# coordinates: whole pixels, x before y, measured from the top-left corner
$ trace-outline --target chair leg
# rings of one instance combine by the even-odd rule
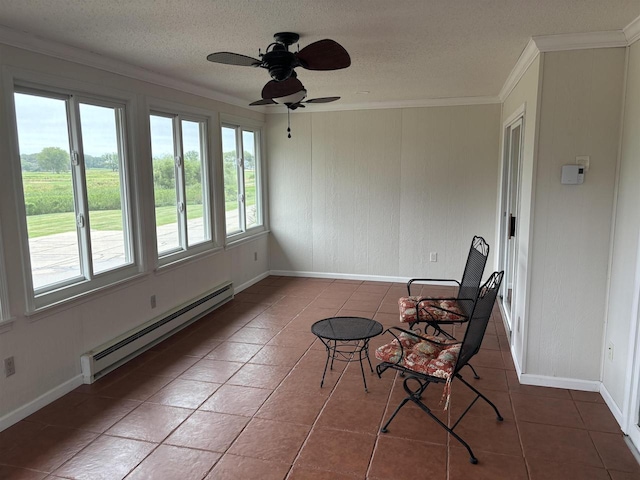
[[[461,444],[466,448],[470,456],[470,463],[477,465],[478,461],[470,447],[460,436],[453,431],[454,427],[450,428],[432,413],[430,408],[420,401],[422,394],[430,382],[424,383],[415,377],[409,377],[404,380],[404,387],[408,394],[406,398],[404,398],[384,425],[380,431],[383,433],[387,433],[389,425],[404,405],[410,401],[413,402],[449,433]],[[407,382],[412,379],[416,380],[420,385],[417,389],[413,390],[408,386]]]
[[[395,410],[391,416],[381,429],[380,431],[383,433],[387,433],[387,429],[389,425],[394,418],[400,410],[407,402],[411,400],[411,397],[406,397],[406,398],[402,400],[402,401]]]
[[[471,364],[467,363],[467,366],[473,371],[474,379],[480,379],[480,378],[475,369]]]
[[[465,380],[459,375],[455,376],[461,381],[469,388],[476,393],[479,398],[481,398],[493,408],[496,414],[497,421],[503,421],[503,418],[500,413],[498,409],[493,402],[492,402],[485,396]]]

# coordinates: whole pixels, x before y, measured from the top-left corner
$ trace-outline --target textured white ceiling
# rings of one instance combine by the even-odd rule
[[[264,51],[277,31],[292,31],[301,34],[300,47],[324,38],[331,38],[344,46],[351,55],[352,65],[348,69],[331,72],[314,72],[297,69],[310,97],[341,96],[344,104],[420,101],[439,98],[496,96],[531,36],[621,30],[640,15],[640,0],[277,0],[5,0],[0,1],[0,25],[109,57],[250,102],[259,99],[262,86],[270,79],[266,70],[216,64],[206,61],[207,54],[217,51],[229,51],[256,57],[260,48]],[[360,91],[370,91],[368,95],[356,94]]]

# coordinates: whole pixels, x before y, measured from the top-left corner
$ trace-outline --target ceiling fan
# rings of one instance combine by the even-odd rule
[[[304,88],[298,79],[294,68],[301,67],[308,70],[327,71],[342,69],[350,66],[351,60],[347,51],[339,44],[333,40],[329,39],[320,40],[310,44],[296,52],[289,51],[289,46],[299,41],[299,34],[290,32],[281,32],[274,35],[275,42],[268,45],[265,53],[259,52],[259,59],[231,52],[216,52],[207,56],[207,60],[216,63],[232,65],[258,67],[267,69],[273,80],[267,83],[262,91],[262,99],[280,98],[297,93]]]
[[[329,103],[340,99],[340,97],[322,97],[305,100],[307,95],[307,91],[298,79],[301,89],[294,93],[285,96],[273,98],[265,98],[251,103],[250,106],[273,105],[281,104],[286,106],[287,110],[287,114],[288,126],[287,130],[288,134],[288,138],[291,138],[290,117],[290,112],[299,108],[305,108],[304,103]]]

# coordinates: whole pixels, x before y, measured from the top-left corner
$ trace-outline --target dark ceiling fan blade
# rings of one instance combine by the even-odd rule
[[[277,102],[272,99],[263,99],[261,100],[255,101],[249,104],[251,106],[271,105],[278,104],[278,102]]]
[[[268,99],[279,98],[288,96],[304,90],[304,87],[298,79],[292,76],[285,80],[280,82],[273,80],[269,81],[264,87],[262,91],[262,99]]]
[[[230,52],[215,52],[207,56],[207,60],[216,63],[241,66],[252,66],[256,67],[260,66],[262,62],[260,60],[247,56]]]
[[[340,99],[340,97],[323,97],[319,98],[315,98],[304,101],[303,103],[328,103],[333,102]]]
[[[305,47],[296,54],[297,57],[303,67],[310,70],[336,70],[349,67],[351,63],[350,57],[347,51],[339,44],[333,40],[329,39],[325,39],[313,43]]]

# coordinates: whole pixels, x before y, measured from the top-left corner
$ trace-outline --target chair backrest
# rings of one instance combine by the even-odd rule
[[[468,299],[475,300],[478,294],[489,252],[489,246],[483,238],[475,235],[472,240],[470,249],[458,292],[457,299]],[[471,314],[472,302],[462,302],[460,306],[468,318]]]
[[[458,358],[454,373],[457,373],[479,351],[492,311],[499,288],[503,278],[504,271],[493,273],[484,285],[480,288],[479,293],[473,307],[473,311],[470,319],[467,323],[467,327]]]

